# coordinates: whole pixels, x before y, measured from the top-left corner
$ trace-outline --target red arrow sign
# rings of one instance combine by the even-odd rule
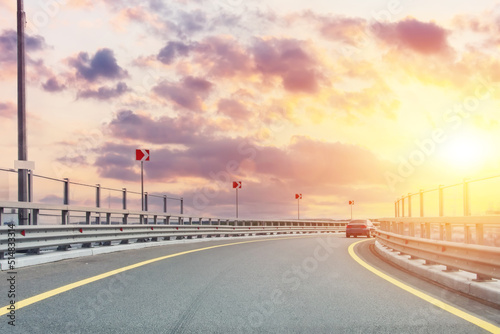
[[[241,189],[242,187],[242,181],[234,181],[233,184],[233,188],[236,188]]]
[[[139,161],[150,161],[150,150],[142,149],[136,149],[136,160]]]
[[[302,199],[302,194],[296,194],[295,197],[295,199]]]
[[[349,201],[349,205],[354,205],[354,201]]]

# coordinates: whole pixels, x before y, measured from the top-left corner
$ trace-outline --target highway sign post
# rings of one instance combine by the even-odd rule
[[[238,218],[238,189],[241,189],[242,187],[242,181],[233,181],[233,188],[236,189],[236,218]]]
[[[349,204],[351,208],[351,221],[353,219],[352,210],[352,208],[354,204],[354,200],[350,201],[349,200]]]
[[[296,198],[298,202],[297,201],[298,205],[298,219],[300,219],[300,199],[302,199],[302,194],[296,194],[295,196],[295,200]]]
[[[136,149],[136,161],[141,161],[141,210],[144,211],[144,186],[143,171],[143,167],[144,161],[150,161],[150,150],[142,149]]]

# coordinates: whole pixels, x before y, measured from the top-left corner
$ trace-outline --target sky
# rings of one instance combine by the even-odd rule
[[[235,216],[235,192],[231,181],[243,182],[238,192],[240,218],[297,218],[298,204],[294,194],[302,194],[300,218],[350,219],[352,199],[354,218],[393,217],[395,200],[407,194],[458,183],[445,192],[446,215],[462,215],[462,180],[499,175],[500,159],[497,146],[500,141],[500,66],[499,57],[500,1],[353,1],[213,0],[102,0],[26,0],[26,39],[28,159],[35,162],[36,174],[104,187],[140,191],[140,163],[135,160],[135,149],[150,149],[152,159],[144,164],[145,192],[184,198],[184,210],[189,215],[228,217]],[[0,135],[1,147],[0,168],[12,168],[17,157],[17,100],[16,1],[0,0]],[[500,212],[496,179],[470,184],[473,214],[494,214]],[[62,203],[61,183],[35,179],[35,201]],[[0,173],[3,200],[16,200],[16,176]],[[95,204],[91,190],[75,186],[71,188],[71,204]],[[435,215],[436,191],[425,195],[426,215]],[[110,207],[120,207],[119,192],[102,194]],[[178,202],[172,199],[169,209],[178,211]],[[418,197],[412,197],[413,208],[418,208]]]

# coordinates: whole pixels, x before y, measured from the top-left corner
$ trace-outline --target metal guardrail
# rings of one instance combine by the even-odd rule
[[[476,273],[478,281],[489,280],[493,278],[500,279],[500,248],[480,245],[472,245],[453,242],[433,240],[400,235],[395,233],[379,230],[377,233],[377,240],[382,244],[396,251],[409,255],[413,258],[425,259],[427,264],[441,264],[447,266],[448,271],[464,270],[469,272]]]
[[[385,218],[379,219],[381,230],[401,235],[437,240],[498,247],[500,246],[500,216],[465,216],[461,217],[407,217]]]
[[[0,227],[0,258],[4,257],[4,252],[10,252],[12,248],[16,251],[28,250],[32,253],[39,253],[41,249],[55,247],[59,250],[66,250],[72,245],[82,245],[82,247],[91,247],[96,243],[106,246],[117,240],[124,244],[133,241],[137,242],[167,240],[174,238],[200,238],[204,237],[254,235],[306,233],[332,233],[345,231],[346,222],[323,221],[313,220],[260,220],[195,217],[177,214],[169,214],[162,212],[151,212],[123,210],[114,210],[91,207],[77,207],[65,205],[58,205],[38,204],[26,202],[0,202],[0,222],[5,209],[27,209],[32,216],[32,221],[38,224],[42,212],[54,212],[61,217],[63,224],[59,225],[9,225]],[[70,224],[70,215],[81,214],[77,217],[82,220],[75,224]],[[138,218],[139,224],[127,224],[133,218]],[[12,236],[15,241],[14,245],[9,248],[9,240]],[[105,215],[105,219],[100,219],[97,215]]]
[[[70,245],[81,244],[83,248],[91,247],[95,242],[110,246],[112,241],[120,241],[122,245],[134,240],[138,242],[190,238],[254,235],[283,234],[326,233],[332,233],[340,231],[341,227],[297,226],[280,226],[276,227],[270,226],[252,226],[248,227],[238,226],[231,226],[183,225],[179,226],[173,225],[134,225],[84,226],[16,226],[0,228],[0,255],[9,251],[8,238],[15,234],[15,250],[32,250],[32,253],[37,253],[43,248],[58,247],[58,250],[67,250]]]

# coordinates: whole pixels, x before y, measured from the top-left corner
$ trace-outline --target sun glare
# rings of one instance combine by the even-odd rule
[[[449,138],[444,145],[442,154],[444,159],[458,169],[478,167],[484,165],[487,159],[488,143],[479,136],[468,133],[469,134],[461,134],[457,136]]]

